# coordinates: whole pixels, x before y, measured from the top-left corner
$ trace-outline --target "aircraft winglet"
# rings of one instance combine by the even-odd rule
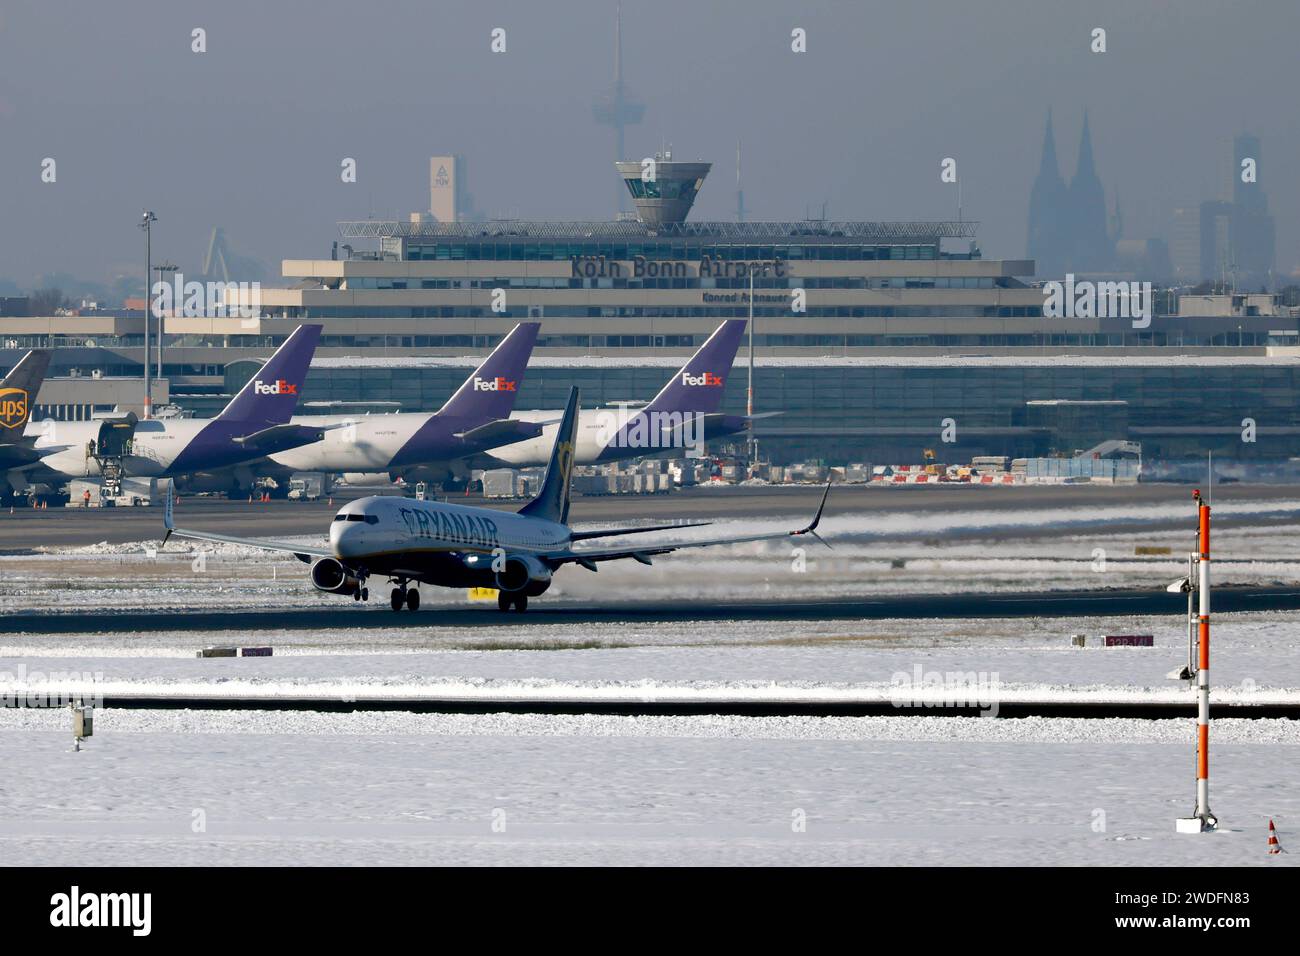
[[[822,498],[818,508],[812,520],[805,528],[795,531],[790,532],[791,536],[798,536],[806,534],[810,534],[828,548],[832,548],[821,536],[816,533],[816,529],[819,525],[832,483],[828,481]]]

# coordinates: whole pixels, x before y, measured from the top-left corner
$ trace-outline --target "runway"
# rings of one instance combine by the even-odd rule
[[[1048,700],[998,701],[996,707],[899,705],[880,699],[847,700],[747,699],[711,698],[707,700],[671,699],[620,700],[596,699],[424,697],[420,698],[252,697],[177,695],[105,695],[98,704],[105,709],[166,711],[255,711],[345,713],[400,712],[422,714],[483,714],[575,715],[652,717],[726,716],[749,717],[934,717],[1136,719],[1195,719],[1197,707],[1189,689],[1187,702],[1148,701],[1102,702]],[[1264,704],[1216,703],[1210,706],[1211,718],[1268,719],[1300,719],[1300,703],[1277,702]]]
[[[1191,503],[1187,487],[1173,485],[1089,486],[919,486],[883,487],[835,484],[827,503],[824,526],[833,531],[838,515],[960,514],[974,510],[1012,516],[1026,509],[1095,509],[1092,519],[1113,534],[1169,526],[1169,519],[1108,518],[1110,508]],[[802,516],[813,511],[821,494],[816,486],[742,486],[682,489],[663,495],[575,496],[571,519],[580,523],[763,518],[772,515]],[[162,536],[161,507],[106,509],[52,508],[44,511],[19,508],[0,514],[0,554],[21,554],[37,547],[66,547],[157,540]],[[334,513],[347,501],[375,490],[337,490],[331,501],[249,503],[212,498],[184,497],[175,509],[178,525],[242,536],[278,537],[325,534]],[[1276,513],[1260,509],[1247,523],[1262,524],[1296,519],[1294,487],[1229,485],[1215,489],[1216,503],[1279,503]],[[478,495],[447,498],[456,503],[515,511],[523,502],[486,500]],[[1242,521],[1226,514],[1215,516],[1220,529],[1235,526]],[[1017,533],[1022,537],[1049,536],[1057,532],[1023,529]],[[979,536],[981,531],[949,533],[952,538]]]
[[[60,612],[54,609],[11,613],[0,618],[0,634],[113,634],[166,631],[181,633],[295,631],[338,629],[395,631],[430,626],[463,628],[544,625],[601,625],[752,620],[767,621],[921,619],[940,618],[961,619],[1094,616],[1184,615],[1185,596],[1158,590],[1052,590],[992,594],[874,595],[869,598],[770,601],[750,600],[672,603],[656,602],[612,602],[606,605],[535,599],[526,614],[503,614],[494,606],[437,605],[435,588],[422,591],[428,603],[419,612],[391,612],[384,599],[363,604],[340,598],[336,605],[288,608],[178,611],[125,610]],[[1300,609],[1300,588],[1293,586],[1251,587],[1220,586],[1214,590],[1214,613]]]

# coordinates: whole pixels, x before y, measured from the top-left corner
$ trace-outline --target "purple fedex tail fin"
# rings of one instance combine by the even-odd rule
[[[508,418],[513,410],[519,388],[540,329],[540,322],[524,322],[518,324],[498,345],[488,357],[447,401],[437,414],[486,421]]]
[[[301,325],[291,334],[266,363],[228,404],[216,418],[223,420],[262,422],[273,424],[287,423],[293,414],[322,329],[321,325]]]
[[[747,319],[731,319],[723,322],[682,368],[678,370],[643,411],[653,412],[713,414],[720,408],[727,377],[732,367]]]

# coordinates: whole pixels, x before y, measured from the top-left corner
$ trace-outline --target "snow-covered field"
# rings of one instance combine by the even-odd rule
[[[1201,836],[1176,835],[1173,820],[1190,812],[1192,756],[1182,722],[894,718],[818,719],[355,715],[106,712],[82,753],[70,753],[62,714],[26,710],[0,730],[6,772],[0,795],[0,848],[8,863],[98,864],[891,864],[1295,865],[1296,855],[1265,856],[1267,820],[1275,819],[1285,846],[1300,821],[1300,741],[1292,722],[1220,721],[1216,727],[1213,803],[1222,832]]]
[[[0,851],[6,861],[57,863],[770,863],[1290,864],[1294,857],[1264,856],[1266,820],[1300,830],[1300,721],[1218,720],[1213,733],[1213,800],[1225,832],[1203,837],[1176,836],[1172,820],[1191,811],[1194,742],[1191,719],[1156,721],[930,717],[790,718],[98,711],[95,736],[73,754],[66,710],[0,709]],[[1181,616],[1003,620],[619,622],[600,626],[544,623],[510,617],[468,630],[440,625],[436,605],[464,603],[464,595],[426,589],[418,626],[358,630],[347,625],[352,614],[391,614],[311,592],[303,565],[236,549],[150,556],[144,543],[0,557],[0,609],[7,611],[172,608],[247,608],[342,607],[337,623],[316,631],[159,630],[139,633],[0,636],[0,697],[90,680],[102,691],[410,697],[460,691],[481,695],[889,698],[901,674],[979,674],[1003,698],[1183,699],[1189,691],[1164,675],[1187,658]],[[618,595],[665,601],[1073,588],[1162,586],[1182,574],[1190,542],[1185,507],[1158,516],[1148,531],[1117,534],[1096,526],[1087,510],[908,517],[906,526],[846,516],[832,552],[811,544],[802,574],[788,546],[743,545],[588,573],[568,568],[548,596],[614,603]],[[1218,615],[1212,668],[1218,700],[1300,700],[1299,611]],[[1277,501],[1243,506],[1215,540],[1217,581],[1294,584],[1300,576],[1300,525]],[[205,644],[273,644],[271,658],[196,659]],[[1153,633],[1154,648],[1101,648],[1096,638],[1105,633]],[[730,522],[723,533],[790,522]],[[1169,556],[1136,551],[1169,546]]]
[[[1273,817],[1285,836],[1300,823],[1300,722],[1220,719],[1213,736],[1214,805],[1226,832],[1200,838],[1173,834],[1173,818],[1191,812],[1192,721],[957,718],[775,718],[98,711],[95,736],[73,754],[66,711],[0,708],[0,845],[5,860],[56,863],[552,863],[941,863],[1289,865],[1295,858],[1264,856],[1266,819]],[[774,695],[888,694],[893,673],[983,671],[998,677],[1002,697],[1090,692],[1108,697],[1188,694],[1163,676],[1184,654],[1179,622],[1158,622],[1156,648],[1070,648],[1068,632],[1132,631],[1151,620],[807,623],[734,622],[707,634],[687,623],[661,629],[626,628],[602,647],[563,627],[535,627],[523,641],[506,627],[475,631],[472,641],[438,627],[402,632],[400,647],[340,632],[270,636],[278,657],[196,660],[194,634],[43,637],[0,649],[0,681],[82,671],[139,689],[390,694],[472,691],[653,696],[669,692]],[[1300,614],[1224,615],[1217,629],[1216,670],[1225,696],[1296,697],[1300,687],[1292,646]],[[204,635],[203,641],[239,640],[239,634]]]

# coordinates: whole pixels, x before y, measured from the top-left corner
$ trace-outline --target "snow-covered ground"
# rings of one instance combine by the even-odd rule
[[[1300,825],[1300,738],[1292,721],[1221,721],[1216,724],[1213,799],[1222,832],[1201,836],[1175,835],[1174,819],[1191,811],[1193,760],[1185,722],[912,718],[672,718],[103,712],[82,753],[70,753],[65,714],[45,711],[4,712],[0,748],[7,773],[0,785],[0,848],[6,861],[71,865],[152,864],[883,864],[1295,865],[1296,855],[1266,856],[1266,821],[1275,819],[1285,846]]]
[[[0,851],[6,860],[51,863],[942,863],[1290,865],[1296,857],[1264,855],[1266,820],[1300,831],[1300,721],[1218,720],[1213,730],[1213,803],[1226,832],[1200,838],[1174,835],[1173,819],[1192,810],[1192,720],[1024,720],[945,717],[785,718],[100,711],[83,753],[71,753],[66,710],[0,708]],[[616,599],[688,601],[1103,587],[1161,587],[1184,573],[1190,509],[1145,509],[1118,518],[1151,527],[1117,534],[1087,509],[839,518],[834,550],[753,544],[604,567],[598,575],[567,568],[548,596],[614,604],[606,626],[541,623],[511,616],[468,630],[440,625],[436,606],[465,602],[465,594],[424,589],[426,607],[396,630],[349,628],[353,614],[391,614],[312,592],[301,563],[235,548],[150,555],[145,543],[0,556],[0,610],[174,609],[340,607],[337,624],[314,631],[160,630],[137,633],[0,636],[0,697],[90,680],[102,691],[407,696],[443,693],[629,697],[896,697],[899,676],[975,674],[993,683],[999,698],[1185,699],[1187,687],[1164,676],[1187,658],[1182,616],[878,621],[618,621]],[[1300,698],[1299,611],[1217,615],[1212,676],[1221,700],[1292,700]],[[1300,501],[1216,506],[1216,514],[1246,523],[1216,532],[1217,582],[1296,584],[1300,567]],[[271,658],[196,659],[207,644],[270,644]],[[675,533],[738,533],[791,525],[794,515]],[[1154,648],[1100,648],[1106,633],[1153,633]]]
[[[98,711],[95,736],[74,755],[65,710],[0,709],[0,845],[5,859],[59,863],[468,863],[1105,864],[1290,865],[1295,858],[1264,855],[1268,817],[1287,834],[1300,824],[1300,723],[1280,720],[1218,720],[1213,731],[1213,805],[1226,831],[1201,838],[1175,835],[1172,820],[1191,811],[1193,721],[984,719],[951,717],[775,718]],[[1089,693],[1111,698],[1189,695],[1183,686],[1162,677],[1184,654],[1179,622],[1095,620],[752,623],[626,628],[602,647],[563,627],[475,631],[472,641],[437,626],[402,632],[397,646],[346,632],[271,636],[273,658],[195,659],[195,635],[45,636],[0,648],[0,683],[82,672],[154,692],[380,694],[668,695],[888,696],[894,673],[982,671],[1001,680],[1000,698]],[[1298,694],[1300,682],[1291,648],[1299,614],[1223,615],[1217,629],[1215,673],[1226,699]],[[1145,625],[1159,636],[1156,648],[1071,648],[1069,632],[1134,631]],[[202,639],[239,641],[241,634],[203,634]]]

